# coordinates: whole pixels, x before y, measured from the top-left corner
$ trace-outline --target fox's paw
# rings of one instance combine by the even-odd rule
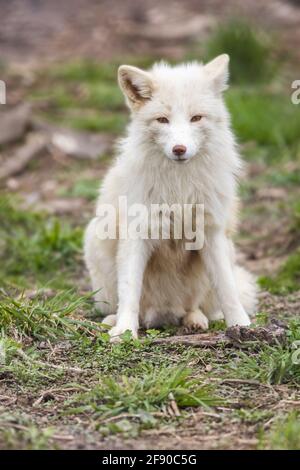
[[[103,324],[109,326],[114,327],[116,324],[116,316],[115,314],[111,314],[111,315],[106,316],[102,321]]]
[[[191,329],[198,329],[207,330],[208,328],[208,318],[204,315],[200,309],[191,312],[186,315],[183,320],[183,325],[188,328]]]
[[[248,315],[242,307],[236,311],[232,312],[230,316],[229,317],[225,317],[227,327],[236,326],[249,326],[251,323],[250,319]]]
[[[220,310],[215,310],[217,311],[210,312],[208,315],[209,322],[210,321],[215,321],[224,320],[224,315],[222,311]]]
[[[122,341],[121,335],[127,331],[130,331],[132,336],[132,338],[138,338],[138,333],[137,329],[129,326],[127,326],[117,325],[110,329],[109,334],[111,338],[110,337],[110,342],[114,343]]]

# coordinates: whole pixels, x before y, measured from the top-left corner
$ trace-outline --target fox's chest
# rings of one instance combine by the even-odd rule
[[[149,202],[153,204],[166,204],[170,205],[175,204],[183,205],[188,204],[203,204],[205,191],[204,190],[203,185],[199,184],[198,183],[196,187],[192,182],[185,182],[168,180],[168,181],[162,180],[164,181],[159,181],[152,185],[149,189],[147,194]]]
[[[183,211],[185,207],[196,207],[204,212],[206,221],[210,225],[221,221],[227,217],[227,209],[231,194],[226,194],[222,184],[210,176],[201,173],[196,167],[194,172],[189,170],[189,173],[170,172],[162,171],[161,174],[156,173],[154,177],[143,185],[143,195],[142,199],[150,206],[157,205],[165,205],[170,208],[173,207],[181,207]],[[198,208],[202,205],[202,209]]]

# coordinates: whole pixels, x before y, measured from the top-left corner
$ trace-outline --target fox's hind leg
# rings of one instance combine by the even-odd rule
[[[185,317],[183,319],[183,325],[189,328],[193,329],[197,329],[199,328],[203,330],[207,330],[208,328],[208,319],[199,308],[195,310],[187,313]]]
[[[234,273],[239,297],[242,304],[245,310],[249,316],[253,316],[255,314],[258,301],[257,302],[257,297],[258,289],[255,278],[251,273],[244,268],[240,266],[236,265],[234,269]]]
[[[257,288],[254,276],[244,268],[237,265],[234,268],[234,273],[238,294],[239,299],[242,305],[249,316],[254,316],[257,303]],[[222,311],[222,307],[218,302],[215,294],[213,290],[211,290],[206,297],[204,302],[202,306],[203,311],[210,321],[212,321],[224,319],[224,315]]]
[[[116,325],[117,318],[116,314],[110,314],[112,315],[107,315],[102,321],[103,324],[112,327]]]

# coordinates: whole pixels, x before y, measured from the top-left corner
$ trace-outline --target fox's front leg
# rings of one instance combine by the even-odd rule
[[[236,325],[245,326],[250,324],[250,320],[239,299],[238,292],[234,276],[232,262],[231,262],[229,246],[227,238],[225,234],[221,229],[215,228],[211,228],[207,234],[203,248],[203,261],[211,283],[216,292],[217,298],[224,315],[227,326],[232,326]]]
[[[137,240],[128,239],[119,241],[117,260],[118,288],[118,305],[116,325],[110,331],[111,341],[119,340],[119,336],[127,330],[131,331],[133,337],[137,337],[139,325],[139,310],[142,288],[144,271],[151,252],[150,246],[146,240],[139,239]]]

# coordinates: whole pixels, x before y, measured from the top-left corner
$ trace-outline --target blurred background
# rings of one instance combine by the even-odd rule
[[[231,89],[225,94],[242,153],[248,163],[248,174],[240,190],[244,201],[240,242],[247,261],[256,272],[263,275],[278,269],[299,242],[299,145],[300,106],[291,103],[292,82],[300,77],[299,63],[300,53],[300,2],[295,0],[240,1],[200,0],[173,1],[139,0],[112,1],[80,0],[10,0],[0,0],[2,21],[0,32],[0,77],[6,84],[6,105],[0,105],[0,169],[2,234],[2,261],[0,269],[2,282],[14,281],[22,285],[32,278],[36,284],[58,278],[68,262],[71,266],[81,249],[81,228],[92,213],[99,182],[110,162],[114,139],[123,133],[129,116],[117,85],[116,74],[118,65],[126,62],[147,68],[156,60],[163,59],[172,62],[188,60],[208,60],[223,52],[231,55]],[[23,243],[33,229],[35,223],[31,222],[32,210],[48,220],[44,225],[37,221],[32,247],[23,248]],[[13,233],[15,246],[4,241]],[[63,281],[72,283],[73,270]],[[299,258],[296,262],[299,276]]]
[[[240,228],[236,237],[241,262],[257,275],[261,288],[258,321],[264,324],[270,319],[290,321],[289,338],[299,340],[300,280],[300,104],[292,104],[292,83],[300,78],[300,0],[190,0],[180,1],[164,0],[0,0],[0,78],[6,85],[6,103],[0,106],[0,448],[66,448],[114,447],[211,448],[299,448],[299,416],[293,415],[261,444],[261,429],[266,432],[279,412],[293,412],[300,378],[299,367],[292,363],[289,346],[284,351],[279,344],[250,354],[221,349],[201,350],[201,359],[194,348],[173,348],[170,354],[163,348],[126,344],[111,348],[107,336],[91,318],[99,321],[99,309],[86,295],[90,290],[90,283],[82,259],[82,238],[84,227],[92,215],[99,185],[111,162],[115,138],[123,135],[129,116],[117,84],[117,67],[124,62],[146,68],[160,58],[173,63],[188,60],[208,60],[224,52],[230,54],[230,87],[225,96],[241,152],[247,164],[240,188],[242,203]],[[193,368],[193,377],[205,384],[213,376],[210,386],[220,382],[220,377],[237,378],[241,386],[225,387],[223,381],[216,392],[234,405],[213,415],[201,411],[174,432],[158,438],[158,425],[175,427],[174,412],[169,411],[169,391],[182,397],[183,406],[199,404],[190,400],[195,386],[186,379],[190,372],[181,370],[184,359]],[[250,390],[245,380],[254,378],[268,385]],[[201,403],[213,403],[210,392],[200,389]],[[132,441],[114,440],[117,434],[134,437]],[[95,386],[93,394],[81,396],[76,394]],[[123,383],[116,385],[121,372],[127,374]],[[225,328],[219,323],[208,334]],[[99,389],[104,374],[109,379]],[[145,428],[145,437],[135,438]],[[271,384],[280,384],[275,392]]]

